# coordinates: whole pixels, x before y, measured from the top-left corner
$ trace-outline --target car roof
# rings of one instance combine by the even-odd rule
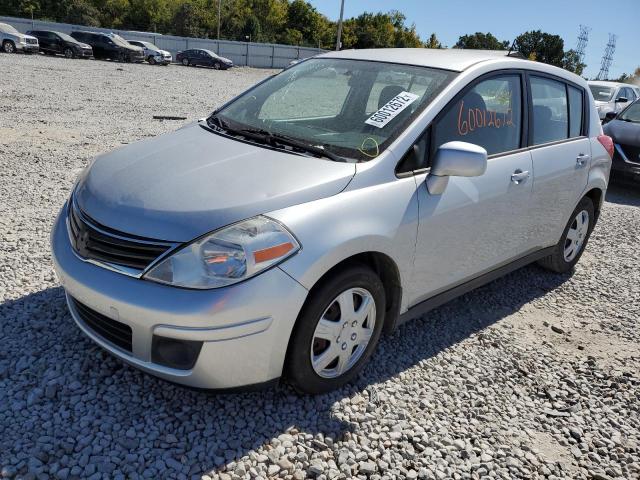
[[[460,72],[478,63],[491,60],[511,58],[515,63],[523,61],[521,55],[515,51],[510,54],[505,50],[442,49],[414,48],[384,48],[382,49],[371,49],[345,50],[321,54],[319,57],[377,61],[421,66],[451,70]]]

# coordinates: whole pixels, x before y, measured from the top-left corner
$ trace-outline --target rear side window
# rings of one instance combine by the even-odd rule
[[[568,86],[569,100],[569,122],[570,128],[569,135],[571,138],[581,136],[582,134],[583,112],[583,91],[572,86]]]
[[[515,74],[497,76],[481,81],[463,96],[452,104],[434,127],[433,144],[435,149],[445,143],[452,141],[462,141],[471,143],[481,146],[486,149],[489,155],[502,153],[520,148],[521,143],[522,93],[520,76]]]
[[[567,94],[565,84],[562,82],[545,78],[531,76],[530,80],[532,99],[533,122],[532,126],[533,140],[533,145],[537,145],[567,139],[568,137],[568,109]]]

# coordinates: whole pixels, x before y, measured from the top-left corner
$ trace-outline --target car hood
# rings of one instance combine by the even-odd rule
[[[233,63],[232,60],[229,59],[225,57],[218,57],[220,60],[226,63]]]
[[[30,35],[20,33],[18,34],[11,34],[13,35],[20,39],[27,39],[38,40],[37,37]]]
[[[126,146],[96,158],[94,162],[81,176],[74,194],[79,207],[99,224],[122,232],[154,239],[183,242],[224,226],[256,215],[337,194],[345,188],[355,173],[355,164],[338,162],[293,154],[249,144],[211,132],[194,123],[174,132]]]
[[[640,147],[640,124],[614,119],[603,126],[603,132],[614,140],[615,143]]]

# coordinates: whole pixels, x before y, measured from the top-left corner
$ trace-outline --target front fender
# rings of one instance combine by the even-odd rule
[[[415,179],[411,177],[402,179],[394,179],[390,182],[346,191],[334,196],[268,213],[266,215],[284,223],[298,239],[302,247],[300,252],[282,264],[281,268],[306,288],[311,289],[322,276],[339,263],[355,255],[370,252],[384,253],[394,261],[398,269],[402,286],[406,285],[412,278],[418,220],[418,206]],[[407,308],[401,305],[401,312]]]

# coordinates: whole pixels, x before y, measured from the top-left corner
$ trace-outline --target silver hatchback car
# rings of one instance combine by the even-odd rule
[[[613,143],[602,131],[589,87],[582,78],[555,67],[510,57],[504,52],[409,49],[381,49],[328,53],[302,62],[258,84],[203,119],[170,134],[132,144],[97,158],[80,176],[58,218],[51,237],[55,267],[75,322],[92,340],[130,364],[165,379],[195,387],[222,389],[260,385],[284,378],[302,392],[319,393],[339,387],[355,377],[372,354],[382,333],[505,273],[535,261],[556,272],[568,272],[580,258],[597,219],[607,187]]]

